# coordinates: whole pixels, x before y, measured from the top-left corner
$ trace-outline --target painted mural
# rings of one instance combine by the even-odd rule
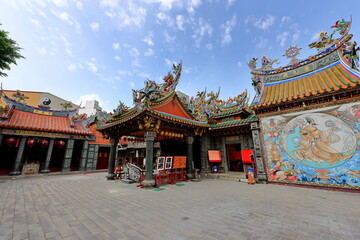
[[[301,113],[280,115],[266,118],[261,120],[263,132],[267,168],[269,181],[289,182],[294,183],[327,186],[333,186],[349,188],[360,189],[360,103],[354,103],[320,109]]]

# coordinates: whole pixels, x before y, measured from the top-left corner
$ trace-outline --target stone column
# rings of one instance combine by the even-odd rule
[[[211,149],[210,144],[210,137],[205,135],[204,134],[201,138],[201,168],[202,166],[201,172],[204,174],[212,173],[211,172],[208,156],[208,150],[210,150]]]
[[[115,175],[114,173],[115,165],[116,153],[117,145],[119,141],[119,139],[117,138],[111,138],[110,140],[110,144],[111,144],[109,157],[108,164],[108,172],[107,179],[110,180],[114,180]]]
[[[1,156],[1,152],[2,148],[1,147],[3,139],[3,135],[1,133],[0,136],[0,154]]]
[[[27,139],[26,137],[22,137],[20,143],[17,154],[13,167],[12,172],[11,170],[10,175],[17,175],[21,174],[20,167],[21,162],[23,158],[24,148],[25,150],[25,144]]]
[[[49,145],[48,148],[45,162],[44,169],[39,172],[41,173],[48,173],[50,172],[49,167],[52,154],[54,143],[54,139],[50,139]]]
[[[93,159],[92,166],[91,170],[96,170],[98,159],[99,145],[95,145],[94,150],[94,154]]]
[[[156,132],[154,131],[146,131],[144,137],[145,137],[146,145],[146,162],[145,179],[142,183],[143,186],[146,187],[153,187],[155,184],[155,180],[153,180],[153,152],[154,140],[156,136]]]
[[[190,179],[194,178],[193,171],[193,147],[194,137],[187,137],[187,177]]]
[[[80,162],[80,166],[79,170],[82,171],[86,171],[86,167],[88,152],[89,142],[88,140],[84,140],[82,148],[81,158]]]
[[[70,172],[70,169],[72,157],[74,145],[74,141],[76,141],[72,139],[68,139],[67,142],[66,146],[65,155],[63,161],[62,169],[61,172]]]
[[[86,169],[84,170],[89,171],[87,170],[92,170],[92,169],[94,158],[95,145],[94,144],[90,144],[89,143],[87,156],[88,160],[87,158]]]
[[[254,146],[254,157],[256,166],[258,173],[258,179],[261,180],[266,180],[266,173],[264,167],[262,155],[261,151],[261,147],[260,130],[258,126],[258,122],[252,122],[251,124],[251,128]]]

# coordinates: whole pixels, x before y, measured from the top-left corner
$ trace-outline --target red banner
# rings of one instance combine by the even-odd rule
[[[218,150],[208,150],[209,161],[212,162],[220,162],[222,161],[220,151]]]
[[[251,150],[241,150],[242,160],[243,163],[254,163],[253,156],[253,149],[249,149]]]

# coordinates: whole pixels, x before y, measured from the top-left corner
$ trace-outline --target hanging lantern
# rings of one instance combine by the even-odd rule
[[[27,142],[28,147],[32,147],[36,145],[36,140],[32,139],[29,139]]]
[[[11,137],[11,138],[6,139],[5,144],[10,147],[14,147],[16,144],[17,140],[15,138]]]
[[[61,140],[60,139],[57,143],[57,147],[61,148],[65,146],[65,142]]]
[[[49,143],[48,140],[44,139],[40,139],[42,140],[39,140],[39,144],[42,148],[47,147]]]

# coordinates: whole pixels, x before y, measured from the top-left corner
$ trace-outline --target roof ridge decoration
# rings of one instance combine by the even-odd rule
[[[271,66],[275,63],[279,63],[277,59],[271,59],[266,56],[262,56],[262,66],[259,68],[257,68],[257,62],[258,58],[252,58],[247,64],[252,71],[253,74],[265,74],[278,73],[285,70],[290,70],[295,67],[299,64],[302,64],[305,60],[305,64],[309,59],[316,59],[323,56],[325,54],[334,49],[335,45],[343,40],[347,37],[352,23],[352,18],[350,21],[346,21],[343,19],[336,22],[331,28],[335,28],[329,37],[326,31],[321,31],[318,35],[318,40],[308,45],[311,48],[316,48],[318,51],[318,53],[303,60],[299,60],[295,65],[292,60],[290,63],[283,67],[281,66],[275,69]],[[291,58],[293,57],[292,54],[298,55],[301,48],[295,46],[291,46],[285,50],[284,56]],[[340,36],[339,38],[335,39],[333,37],[336,32],[339,32]]]
[[[360,49],[359,47],[356,47],[357,43],[351,41],[352,37],[349,33],[352,23],[352,19],[350,15],[350,22],[343,19],[337,21],[331,28],[333,29],[330,35],[325,31],[321,31],[318,35],[318,40],[308,45],[311,48],[316,48],[318,53],[301,60],[296,57],[300,52],[301,48],[295,45],[286,49],[283,56],[289,58],[290,62],[286,65],[274,69],[272,66],[274,63],[278,63],[278,59],[270,59],[265,56],[262,57],[262,66],[257,69],[257,62],[258,58],[252,58],[247,64],[251,70],[252,78],[252,84],[256,93],[253,103],[257,102],[262,93],[264,85],[271,77],[271,82],[277,81],[279,74],[289,75],[287,78],[282,77],[283,80],[290,78],[290,75],[293,75],[294,71],[299,72],[295,75],[301,75],[302,68],[309,66],[320,59],[324,59],[324,57],[330,57],[331,61],[334,61],[339,58],[342,58],[347,65],[356,70],[360,70],[359,59],[357,53]],[[323,65],[318,62],[317,66]],[[339,36],[335,38],[337,32]],[[317,67],[318,70],[321,67]]]
[[[211,115],[220,113],[224,111],[227,111],[231,109],[241,109],[248,106],[249,97],[248,96],[247,90],[246,90],[233,98],[229,97],[226,101],[218,99],[220,93],[220,89],[215,93],[212,91],[207,94],[207,90],[197,93],[196,97],[191,97],[186,107],[192,114],[196,119],[200,121],[207,122],[211,116]]]
[[[125,105],[125,103],[119,100],[119,103],[116,109],[113,110],[114,114],[113,113],[113,118],[117,118],[118,117],[122,114],[129,111],[129,107]]]
[[[181,60],[178,65],[172,64],[173,71],[168,73],[164,78],[163,76],[164,83],[158,84],[154,81],[149,79],[144,82],[145,86],[144,88],[137,90],[133,90],[133,101],[135,105],[145,105],[151,102],[156,101],[168,95],[174,91],[179,81],[181,75],[182,65]]]

